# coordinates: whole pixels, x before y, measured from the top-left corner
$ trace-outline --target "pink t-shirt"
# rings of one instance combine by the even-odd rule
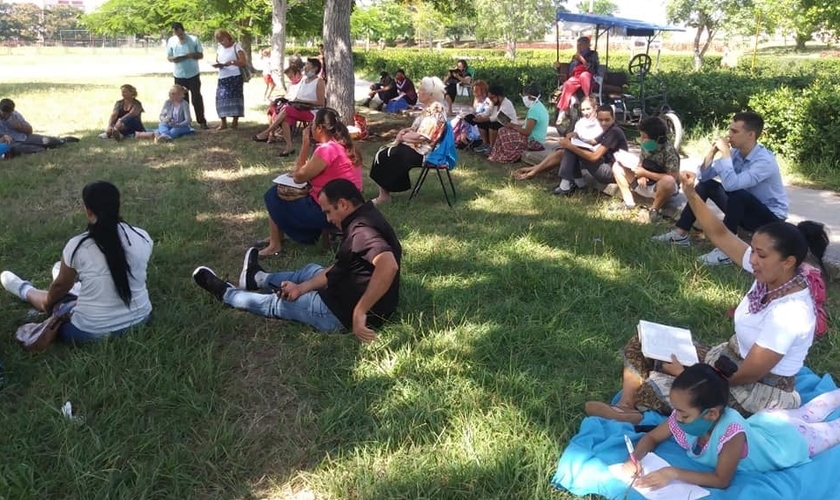
[[[353,164],[347,155],[344,146],[334,141],[327,141],[329,142],[319,144],[313,153],[325,162],[326,166],[324,170],[309,181],[312,188],[310,192],[311,196],[317,201],[319,195],[324,186],[332,180],[339,178],[349,180],[360,190],[362,189],[362,172],[361,168]]]

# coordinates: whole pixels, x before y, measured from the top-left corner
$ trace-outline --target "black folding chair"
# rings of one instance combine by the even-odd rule
[[[413,199],[418,194],[431,170],[436,172],[445,196],[448,206],[452,207],[457,198],[455,187],[450,172],[454,165],[457,155],[454,148],[454,140],[452,127],[449,122],[446,122],[445,129],[440,139],[433,152],[424,157],[424,161],[420,173],[409,197],[409,201]],[[446,159],[446,154],[441,155],[439,149],[447,146],[452,148],[449,159],[454,163],[450,166]],[[443,180],[443,172],[445,172],[449,182],[449,190]],[[430,157],[435,159],[430,161]]]

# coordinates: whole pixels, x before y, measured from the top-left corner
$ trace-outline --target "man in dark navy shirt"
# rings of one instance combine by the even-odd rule
[[[299,321],[326,332],[345,330],[350,331],[364,343],[376,339],[376,333],[370,328],[381,326],[395,311],[399,301],[401,245],[391,226],[371,202],[365,203],[361,192],[350,182],[344,179],[336,179],[326,184],[319,195],[319,203],[329,222],[341,228],[344,236],[332,266],[325,268],[312,263],[297,271],[268,273],[259,266],[257,248],[247,250],[238,288],[218,278],[211,269],[201,266],[192,273],[195,282],[227,305],[263,316]]]

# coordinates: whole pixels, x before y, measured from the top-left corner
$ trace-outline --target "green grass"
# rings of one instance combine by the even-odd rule
[[[548,486],[558,455],[579,425],[585,400],[609,398],[619,388],[620,360],[617,352],[642,318],[690,327],[701,341],[724,341],[732,331],[724,311],[738,302],[750,280],[733,268],[706,269],[693,262],[705,245],[686,250],[653,245],[647,238],[665,229],[609,215],[605,200],[592,194],[570,199],[548,196],[549,177],[525,184],[511,181],[509,167],[487,164],[481,157],[463,153],[454,174],[460,201],[449,210],[434,179],[429,179],[418,199],[409,204],[405,193],[383,209],[405,245],[400,313],[372,345],[362,346],[352,336],[319,334],[300,325],[262,319],[222,307],[191,282],[190,272],[201,263],[236,278],[244,249],[268,230],[262,196],[274,175],[292,166],[276,157],[277,148],[249,140],[264,120],[259,102],[263,85],[256,80],[247,86],[249,108],[241,131],[204,132],[162,146],[128,140],[120,144],[95,138],[125,80],[138,86],[150,125],[172,80],[165,76],[97,77],[71,74],[30,82],[23,76],[0,86],[40,132],[81,135],[81,144],[0,163],[0,265],[47,286],[49,269],[67,240],[85,227],[79,192],[87,181],[104,178],[115,182],[123,192],[124,219],[148,230],[156,242],[148,281],[155,310],[152,323],[122,339],[73,349],[58,345],[41,355],[25,354],[7,334],[0,346],[8,384],[0,393],[0,498],[568,498]],[[263,261],[268,268],[293,268],[308,262],[330,262],[317,248],[290,244],[282,257]],[[5,292],[0,295],[0,328],[10,333],[26,319],[27,307]],[[814,347],[809,363],[817,372],[838,370],[834,336]],[[62,418],[58,409],[68,399],[85,421],[77,425]],[[204,78],[204,93],[212,123],[214,77]],[[372,113],[370,123],[380,132],[397,124]],[[370,140],[363,145],[368,159],[379,144]],[[840,288],[832,283],[829,295],[835,305]],[[365,193],[373,196],[376,186],[366,177]]]

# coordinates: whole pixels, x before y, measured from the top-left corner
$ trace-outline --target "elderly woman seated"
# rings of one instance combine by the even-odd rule
[[[681,180],[688,202],[712,243],[754,276],[755,280],[734,313],[734,335],[727,341],[714,346],[696,344],[698,359],[712,366],[719,357],[726,356],[740,366],[730,380],[730,405],[745,417],[764,409],[786,409],[799,407],[801,400],[795,388],[795,376],[803,366],[814,336],[817,319],[814,295],[819,286],[804,274],[803,264],[810,251],[822,268],[822,258],[828,245],[828,238],[821,224],[808,221],[795,225],[780,221],[762,226],[755,232],[749,245],[730,232],[697,194],[694,189],[696,175],[683,171]],[[620,400],[614,405],[598,402],[587,402],[585,409],[588,415],[635,423],[643,419],[639,409],[651,409],[663,414],[671,413],[672,406],[668,396],[673,379],[685,370],[676,359],[664,363],[643,357],[638,336],[634,336],[624,348],[623,386]]]
[[[424,156],[433,150],[445,130],[447,120],[444,102],[444,84],[438,77],[425,77],[421,80],[418,90],[418,100],[423,106],[423,111],[415,120],[411,127],[400,130],[393,143],[379,149],[374,158],[370,175],[379,187],[379,196],[372,201],[378,204],[390,201],[392,192],[408,191],[411,187],[409,172],[412,168],[421,167],[424,161]]]
[[[309,58],[304,66],[304,77],[301,81],[293,99],[283,103],[273,121],[267,129],[254,136],[253,140],[259,142],[268,142],[274,131],[281,127],[283,137],[285,145],[279,156],[286,157],[294,153],[291,136],[291,127],[299,121],[308,123],[312,121],[314,117],[313,110],[325,106],[325,85],[324,80],[318,77],[322,65],[318,59]]]
[[[341,121],[336,111],[329,108],[322,108],[315,113],[313,123],[303,132],[302,147],[295,168],[291,176],[296,183],[307,183],[310,187],[309,192],[298,199],[282,199],[277,185],[273,185],[264,195],[265,203],[270,216],[270,236],[267,246],[259,251],[259,256],[265,256],[280,253],[285,235],[303,244],[314,244],[323,231],[331,227],[317,201],[321,190],[325,184],[334,179],[341,178],[351,181],[358,189],[362,187],[361,154],[353,144],[346,126]],[[312,156],[307,158],[312,139],[317,143]]]

